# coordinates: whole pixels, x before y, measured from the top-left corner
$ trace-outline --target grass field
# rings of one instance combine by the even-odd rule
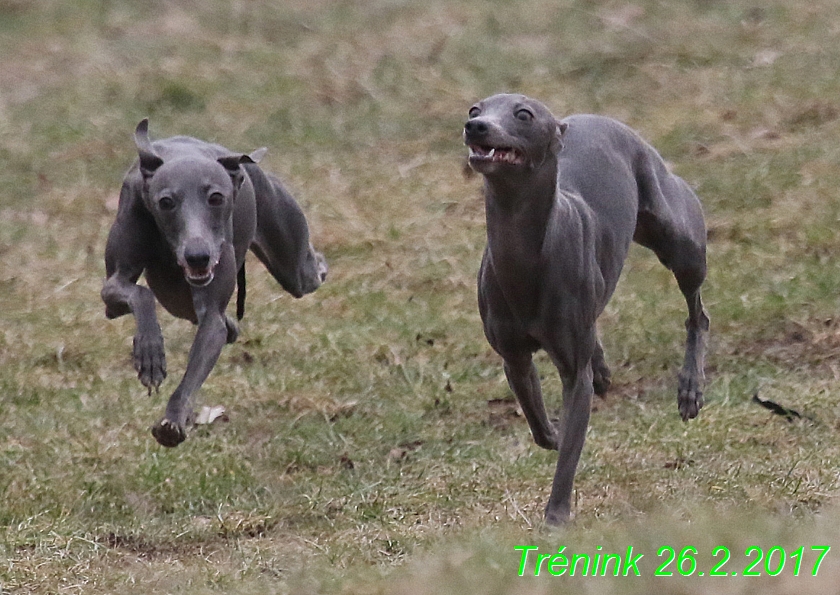
[[[840,234],[840,12],[835,1],[654,0],[334,1],[0,0],[0,543],[0,594],[198,593],[487,594],[554,593],[840,593],[840,439]],[[615,116],[639,130],[695,189],[706,207],[710,244],[705,300],[712,320],[706,408],[688,425],[679,420],[675,396],[684,335],[684,303],[671,276],[649,252],[635,246],[600,327],[615,386],[597,402],[576,482],[574,526],[555,535],[540,526],[556,459],[535,446],[504,382],[500,361],[483,339],[475,298],[475,277],[485,239],[479,178],[465,176],[461,128],[473,101],[503,89],[543,99],[556,114],[591,112]],[[170,375],[159,393],[148,397],[130,365],[133,319],[106,320],[99,295],[104,274],[103,251],[123,173],[136,155],[130,133],[146,115],[154,138],[188,133],[245,152],[269,146],[263,165],[286,180],[308,215],[314,242],[331,264],[329,281],[314,294],[295,301],[249,256],[249,299],[239,342],[228,347],[198,396],[202,404],[226,406],[231,421],[195,429],[174,451],[160,448],[148,433],[183,371],[194,329],[161,311]],[[550,552],[643,552],[642,577],[518,577],[519,544]],[[653,577],[661,546],[696,547],[699,577]],[[785,548],[787,565],[773,577],[776,561],[758,564],[762,577],[743,577],[749,546]],[[538,358],[549,405],[557,408],[561,382],[545,357]],[[802,413],[792,422],[752,403],[755,393]],[[727,578],[708,576],[717,546],[731,549]],[[816,577],[811,576],[819,545],[832,545]],[[794,576],[792,553],[803,545],[801,576]]]

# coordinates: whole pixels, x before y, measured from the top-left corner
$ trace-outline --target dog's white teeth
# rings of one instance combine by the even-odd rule
[[[515,149],[492,148],[488,148],[476,146],[469,146],[469,154],[471,158],[474,157],[499,163],[517,164],[521,162],[521,158]]]

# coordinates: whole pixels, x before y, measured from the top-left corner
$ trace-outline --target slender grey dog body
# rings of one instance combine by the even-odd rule
[[[327,270],[325,259],[311,247],[306,219],[295,201],[278,180],[255,165],[265,152],[263,148],[249,155],[234,153],[220,146],[188,137],[177,137],[151,142],[148,136],[148,120],[142,120],[134,133],[139,157],[126,174],[121,191],[116,219],[109,233],[105,254],[106,278],[101,294],[108,319],[134,313],[137,328],[133,344],[134,365],[141,383],[150,390],[158,388],[167,374],[163,338],[155,310],[155,297],[168,312],[198,325],[183,379],[169,399],[164,416],[151,430],[160,445],[174,447],[185,439],[188,420],[193,411],[191,397],[211,372],[225,343],[236,340],[239,326],[224,312],[238,284],[237,318],[244,314],[245,282],[244,260],[249,247],[286,291],[298,298],[315,290],[324,280]],[[149,288],[135,283],[143,273]]]
[[[706,230],[700,202],[685,181],[669,172],[659,154],[628,127],[610,118],[580,114],[558,121],[542,103],[524,96],[503,94],[487,98],[472,107],[463,133],[470,150],[469,165],[484,176],[487,242],[478,278],[479,307],[488,343],[503,357],[506,377],[521,406],[537,445],[560,451],[546,515],[548,525],[569,521],[574,476],[584,443],[593,392],[604,394],[611,378],[596,331],[596,321],[614,292],[631,240],[653,250],[664,265],[672,271],[688,304],[687,337],[684,364],[679,374],[678,407],[683,420],[695,417],[703,404],[705,335],[710,323],[701,303],[700,288],[706,273]],[[542,347],[559,371],[563,385],[562,414],[555,427],[548,419],[532,354]]]

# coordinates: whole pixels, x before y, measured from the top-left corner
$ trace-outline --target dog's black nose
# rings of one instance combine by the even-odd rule
[[[488,131],[488,126],[486,122],[482,120],[478,119],[472,119],[467,122],[464,129],[467,134],[479,135],[480,134],[486,134]]]
[[[208,267],[210,260],[210,254],[203,250],[187,249],[184,254],[184,259],[191,268],[198,269],[204,269]]]

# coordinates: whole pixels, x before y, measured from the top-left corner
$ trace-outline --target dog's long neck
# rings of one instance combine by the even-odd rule
[[[488,244],[486,255],[508,304],[526,326],[538,316],[543,271],[546,261],[542,254],[544,242],[549,231],[555,202],[557,162],[553,159],[538,169],[516,179],[495,179],[489,176],[485,178],[485,202]]]
[[[485,176],[485,205],[488,243],[495,260],[502,258],[511,261],[511,266],[515,266],[512,261],[522,261],[519,266],[532,266],[539,257],[550,220],[550,214],[556,202],[557,174],[557,159],[547,159],[540,167],[525,173],[513,176]]]

